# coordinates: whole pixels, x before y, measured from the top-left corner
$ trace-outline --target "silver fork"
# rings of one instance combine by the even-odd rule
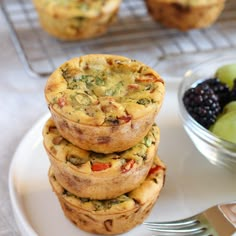
[[[212,207],[194,216],[185,219],[173,221],[165,222],[144,222],[147,228],[156,233],[153,235],[158,236],[176,235],[187,236],[229,236],[233,235],[236,236],[236,202],[233,202],[225,204],[220,204]]]

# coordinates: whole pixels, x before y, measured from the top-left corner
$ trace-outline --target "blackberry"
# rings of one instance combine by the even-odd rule
[[[233,87],[230,94],[231,101],[236,101],[236,77],[234,80]]]
[[[201,83],[204,84],[208,84],[210,87],[218,97],[219,102],[221,107],[221,111],[222,111],[224,106],[229,102],[230,102],[230,90],[228,86],[224,83],[223,83],[217,78],[209,78],[211,79],[203,80],[205,81]]]
[[[183,98],[183,102],[187,110],[192,117],[200,124],[204,127],[208,129],[214,123],[215,123],[217,115],[220,113],[221,109],[219,102],[219,98],[218,97],[207,83],[201,83],[196,86],[196,87],[188,89],[184,94]]]

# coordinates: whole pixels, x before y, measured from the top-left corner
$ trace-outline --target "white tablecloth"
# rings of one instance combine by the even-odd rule
[[[1,114],[0,117],[0,128],[1,132],[0,139],[0,200],[0,236],[7,236],[20,235],[18,231],[12,211],[10,203],[8,188],[8,173],[10,164],[16,148],[24,135],[31,127],[47,110],[47,106],[44,99],[43,91],[46,79],[32,78],[27,75],[17,55],[10,38],[8,29],[4,18],[0,10],[0,69],[1,73],[0,78],[0,102],[1,100],[0,109]]]

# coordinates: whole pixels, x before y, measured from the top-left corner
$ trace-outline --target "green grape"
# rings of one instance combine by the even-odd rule
[[[210,129],[215,135],[223,139],[231,142],[236,144],[236,110],[233,110],[233,111],[225,113],[218,118],[214,124]]]
[[[232,111],[236,111],[236,101],[232,101],[227,104],[225,106],[223,110],[223,113],[227,113]]]
[[[221,82],[226,83],[229,87],[231,90],[233,86],[233,82],[236,77],[236,63],[233,64],[224,65],[224,66],[218,68],[215,74]]]

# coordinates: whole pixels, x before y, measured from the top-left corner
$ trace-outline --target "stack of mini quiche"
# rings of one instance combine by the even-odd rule
[[[139,62],[120,56],[96,54],[98,55],[87,55],[72,59],[62,65],[49,77],[45,89],[45,96],[52,117],[46,122],[43,131],[44,145],[50,160],[49,179],[53,190],[56,194],[66,217],[83,230],[98,234],[119,234],[128,231],[137,225],[142,223],[152,208],[164,184],[165,166],[157,156],[157,152],[160,136],[159,128],[154,122],[162,103],[165,90],[164,82],[158,74],[149,67]]]

